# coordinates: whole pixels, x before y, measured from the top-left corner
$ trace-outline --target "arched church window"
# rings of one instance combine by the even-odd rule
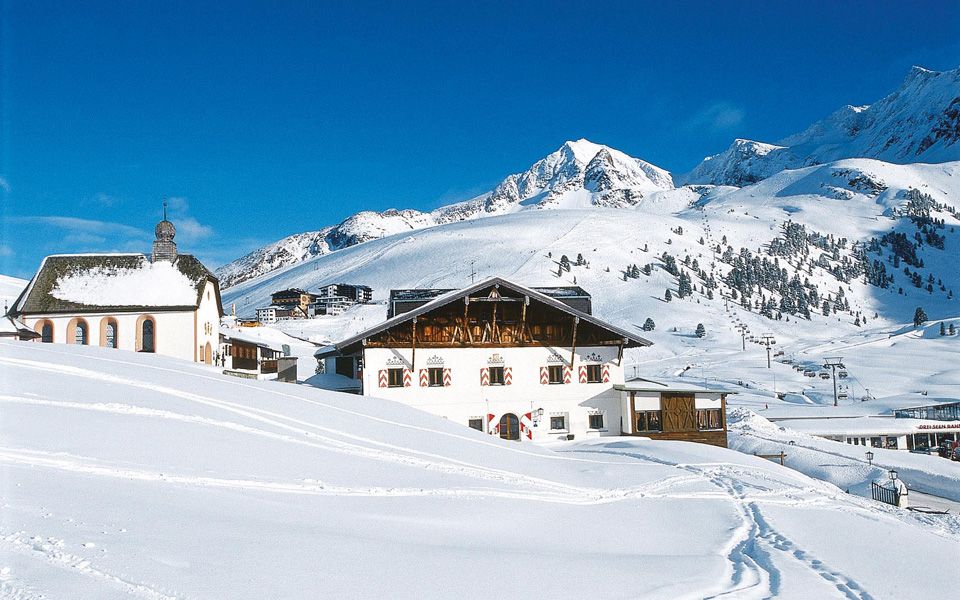
[[[141,336],[141,352],[155,352],[155,322],[151,319],[146,319],[142,322],[141,329],[142,327]]]

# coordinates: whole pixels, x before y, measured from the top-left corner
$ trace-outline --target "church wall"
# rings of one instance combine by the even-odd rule
[[[569,365],[571,348],[519,347],[485,348],[422,348],[416,350],[410,387],[380,387],[380,371],[393,367],[410,368],[411,348],[368,348],[364,350],[363,395],[395,400],[465,425],[473,418],[483,418],[486,432],[489,414],[495,415],[491,424],[496,425],[504,414],[509,412],[521,417],[532,412],[536,422],[538,409],[543,408],[545,414],[530,429],[533,440],[547,441],[573,434],[576,439],[620,434],[621,403],[619,393],[611,387],[623,381],[623,370],[618,364],[618,347],[578,347],[568,384],[541,384],[541,368],[550,365]],[[430,367],[449,369],[451,380],[447,387],[420,387],[420,371]],[[490,366],[509,367],[513,382],[509,385],[482,385],[481,370]],[[609,375],[606,383],[579,383],[579,366],[587,364],[605,364]],[[594,411],[604,412],[604,430],[589,430],[589,414]],[[550,431],[551,414],[566,416],[566,430]]]
[[[201,350],[208,344],[212,352],[219,352],[219,331],[220,315],[216,288],[213,283],[208,281],[205,286],[200,303],[196,312],[196,328],[197,360],[204,363]]]
[[[35,317],[24,314],[21,320],[31,329],[35,329],[36,324],[42,321],[50,321],[54,327],[54,343],[74,343],[74,332],[68,332],[69,323],[77,317],[82,317],[88,324],[88,345],[99,346],[101,339],[100,329],[102,318],[109,317],[115,319],[118,326],[118,349],[133,351],[137,351],[137,323],[141,316],[148,314],[154,318],[156,327],[155,331],[156,353],[187,360],[194,360],[194,311],[150,313],[90,313]],[[213,323],[219,323],[218,317]]]

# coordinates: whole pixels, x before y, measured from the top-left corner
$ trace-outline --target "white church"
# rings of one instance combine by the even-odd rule
[[[219,322],[223,314],[218,279],[193,255],[178,254],[175,240],[176,228],[165,218],[156,225],[152,254],[81,254],[48,256],[7,314],[37,334],[36,342],[98,346],[165,355],[191,361],[212,364],[219,342]]]

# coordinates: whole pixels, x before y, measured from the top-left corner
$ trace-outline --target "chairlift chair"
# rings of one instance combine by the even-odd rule
[[[837,395],[838,400],[846,400],[848,397],[849,396],[845,393],[842,392]]]
[[[845,370],[841,370],[838,372],[838,376],[840,379],[844,379],[848,377],[848,372]]]
[[[820,376],[821,379],[828,380],[830,379],[830,374],[826,372],[821,372],[819,376]]]

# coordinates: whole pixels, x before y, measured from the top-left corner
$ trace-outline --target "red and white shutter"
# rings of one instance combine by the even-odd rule
[[[427,369],[419,369],[419,377],[420,387],[429,387],[429,374]]]
[[[480,386],[489,386],[490,384],[489,372],[489,368],[480,368]]]
[[[522,415],[519,420],[519,427],[521,436],[526,436],[528,440],[532,440],[532,414],[533,413],[529,412]]]
[[[410,369],[403,368],[403,381],[404,387],[412,387],[412,373]]]
[[[443,368],[443,386],[448,387],[452,385],[452,378],[451,369],[447,368]]]
[[[504,385],[512,385],[512,367],[504,367]]]
[[[602,366],[601,375],[602,373],[602,383],[610,383],[610,370],[609,365],[605,363]]]
[[[380,388],[384,388],[388,387],[388,370],[378,370],[378,382]]]
[[[583,384],[587,383],[587,367],[584,365],[580,365],[578,368],[578,373],[579,383]]]
[[[571,367],[565,366],[563,368],[563,384],[570,384],[572,381],[572,371]]]
[[[549,367],[540,367],[540,382],[543,386],[549,384]]]
[[[489,434],[494,435],[499,435],[499,422],[495,422],[496,415],[487,413],[487,430]]]

